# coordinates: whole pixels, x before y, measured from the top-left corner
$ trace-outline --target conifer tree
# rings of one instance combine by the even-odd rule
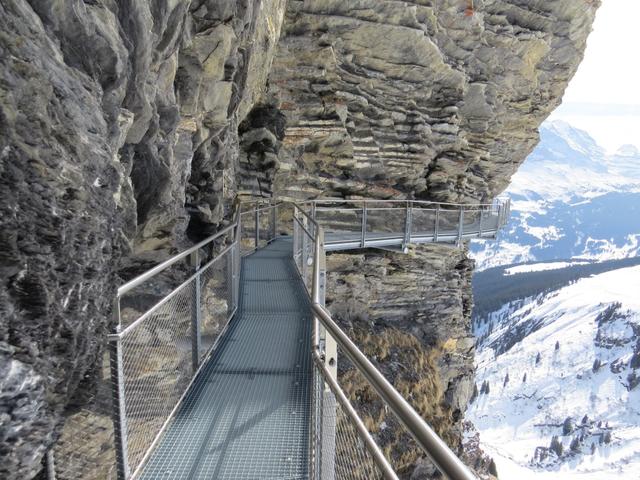
[[[552,438],[549,449],[555,453],[558,457],[562,456],[563,450],[563,446],[561,442],[559,441],[558,437],[554,435]]]

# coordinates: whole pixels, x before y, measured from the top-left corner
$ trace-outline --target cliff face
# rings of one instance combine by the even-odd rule
[[[0,333],[1,476],[29,478],[38,473],[42,456],[57,434],[69,407],[85,399],[108,329],[110,304],[117,283],[180,246],[213,231],[228,220],[235,195],[408,197],[458,201],[485,200],[498,193],[535,143],[537,126],[554,107],[579,63],[598,2],[501,0],[477,1],[474,16],[464,16],[465,1],[421,1],[245,0],[69,1],[5,0],[0,5],[0,251],[2,323]],[[469,327],[471,267],[463,252],[435,246],[417,249],[408,256],[378,252],[332,255],[329,299],[347,325],[357,329],[395,329],[413,335],[427,350],[435,348],[442,404],[452,414],[454,437],[459,436],[458,420],[471,392],[473,350]],[[348,297],[356,298],[366,312],[366,320],[349,315]]]
[[[203,235],[220,225],[235,194],[235,171],[239,148],[238,125],[263,92],[283,17],[285,0],[225,1],[52,1],[7,0],[0,3],[0,189],[2,225],[0,232],[2,326],[0,332],[0,449],[2,478],[31,478],[40,468],[40,461],[62,419],[66,407],[80,401],[90,387],[81,383],[90,376],[103,346],[104,334],[113,327],[109,315],[120,268],[130,275],[148,261],[156,261],[177,245],[184,244],[189,234]]]

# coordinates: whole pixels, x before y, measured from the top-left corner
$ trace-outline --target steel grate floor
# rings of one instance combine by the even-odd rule
[[[308,479],[311,372],[310,353],[311,315],[307,297],[291,259],[291,239],[279,239],[242,260],[241,307],[212,357],[208,359],[141,474],[140,479],[195,479]]]

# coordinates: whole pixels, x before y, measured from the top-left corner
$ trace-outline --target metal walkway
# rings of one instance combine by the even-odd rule
[[[67,435],[48,456],[47,471],[57,480],[86,479],[131,480],[265,479],[294,480],[398,480],[396,462],[366,411],[358,412],[347,393],[360,381],[384,406],[385,415],[416,442],[412,454],[430,458],[439,471],[452,480],[474,480],[475,476],[342,330],[324,307],[327,278],[326,251],[363,248],[408,249],[409,244],[435,242],[462,244],[463,239],[493,236],[508,221],[509,201],[475,205],[438,204],[420,201],[318,200],[299,204],[288,202],[237,206],[233,222],[212,236],[158,264],[117,288],[113,309],[115,331],[109,335],[109,369],[103,369],[100,380],[110,385],[111,429],[104,429],[105,418],[98,411],[87,413],[94,423],[79,435]],[[338,375],[338,363],[343,371],[350,375]],[[92,447],[98,440],[100,451]]]
[[[242,260],[239,310],[212,356],[205,362],[160,442],[144,467],[140,478],[149,480],[166,479],[308,479],[311,376],[311,312],[309,300],[291,259],[292,245],[290,239],[279,239]]]

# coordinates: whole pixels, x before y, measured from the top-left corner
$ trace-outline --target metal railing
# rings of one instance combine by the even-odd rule
[[[325,243],[326,251],[370,247],[401,246],[404,251],[410,243],[448,242],[461,244],[464,239],[493,237],[509,218],[510,201],[507,197],[488,204],[458,204],[410,200],[353,200],[323,199],[304,202],[303,207],[307,213],[323,227],[326,234]]]
[[[480,231],[504,224],[508,211],[508,203],[463,208],[465,213],[440,207],[428,208],[420,202],[387,202],[382,207],[364,200],[359,209],[339,204],[335,210],[337,217],[323,221],[321,217],[326,200],[301,204],[241,204],[237,209],[232,223],[214,235],[161,263],[118,288],[113,308],[116,331],[109,338],[109,354],[103,368],[95,401],[68,421],[48,463],[51,475],[60,480],[76,478],[116,478],[126,480],[137,477],[206,359],[213,351],[239,305],[240,258],[264,246],[282,233],[293,233],[293,256],[297,269],[312,300],[314,312],[313,347],[314,404],[310,437],[312,478],[397,478],[389,462],[372,437],[339,385],[337,362],[339,349],[366,378],[388,407],[409,430],[423,450],[446,475],[453,479],[474,478],[455,456],[337,326],[323,307],[326,281],[325,229],[345,222],[343,209],[352,221],[355,210],[360,237],[355,249],[379,239],[380,225],[404,225],[402,233],[405,242],[414,242],[428,211],[435,211],[435,241],[440,241],[437,229],[457,220],[463,235],[469,225],[476,228],[465,212],[477,211],[480,218]],[[112,404],[111,423],[108,419],[108,404]],[[292,219],[293,229],[281,221]],[[92,435],[91,445],[85,445],[87,435]],[[397,215],[400,208],[405,210],[405,217]]]
[[[294,229],[294,259],[301,277],[310,296],[315,317],[312,340],[314,360],[314,399],[311,434],[311,469],[314,479],[355,478],[374,478],[397,479],[396,473],[340,387],[337,371],[338,347],[362,375],[413,438],[424,454],[429,457],[441,473],[453,480],[472,480],[477,478],[381,373],[374,366],[334,321],[323,305],[326,285],[326,264],[323,226],[313,217],[318,215],[317,205],[312,204],[310,210],[306,211],[299,205],[294,206],[294,220],[298,227]],[[351,437],[357,436],[360,443],[346,450],[337,433],[345,425],[351,425]],[[338,422],[338,410],[344,419]],[[312,270],[310,282],[308,270]],[[366,209],[363,216],[366,220]]]
[[[245,204],[239,206],[233,223],[219,232],[135,278],[119,288],[114,306],[115,319],[118,326],[116,333],[110,336],[112,348],[111,363],[114,400],[114,423],[118,476],[122,479],[134,478],[155,446],[195,377],[206,356],[213,350],[239,306],[240,258],[272,241],[276,237],[278,204],[268,205],[257,203],[253,206]],[[123,329],[121,318],[121,299],[141,285],[151,283],[163,272],[185,260],[188,264],[186,280]]]

